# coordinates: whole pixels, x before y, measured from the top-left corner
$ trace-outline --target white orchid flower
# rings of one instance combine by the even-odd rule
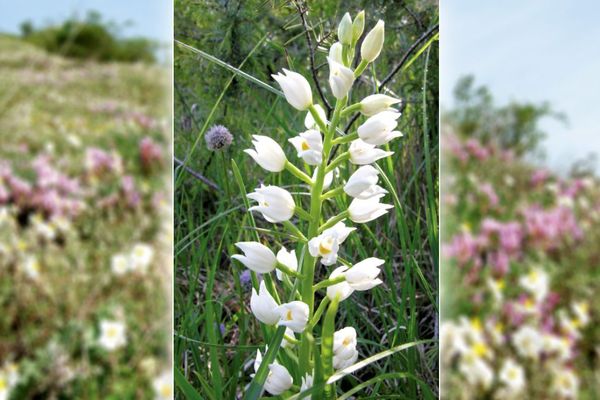
[[[333,367],[337,370],[343,369],[352,365],[355,363],[358,357],[356,334],[356,330],[352,327],[346,327],[334,333],[333,354]]]
[[[329,59],[331,59],[335,61],[340,64],[343,64],[343,46],[340,42],[336,42],[330,47],[329,54]]]
[[[258,320],[267,325],[273,325],[277,323],[279,319],[279,314],[275,310],[278,305],[267,289],[264,281],[261,281],[258,294],[253,287],[250,303],[250,307],[252,312]]]
[[[309,242],[309,253],[314,257],[321,257],[321,263],[328,266],[336,263],[339,247],[346,239],[350,233],[357,228],[346,227],[343,222],[339,222],[331,228],[324,230],[319,236],[312,238]]]
[[[283,73],[274,74],[272,76],[280,85],[289,104],[298,110],[301,111],[307,110],[312,104],[312,94],[309,82],[300,74],[283,68]]]
[[[310,129],[301,133],[297,136],[289,139],[289,142],[293,144],[297,152],[298,156],[302,158],[308,165],[320,165],[322,161],[323,141],[321,133],[318,130]]]
[[[273,185],[266,186],[262,185],[253,192],[247,195],[247,197],[258,202],[258,205],[249,208],[250,211],[259,211],[267,221],[273,223],[287,221],[294,215],[295,207],[295,203],[290,193],[284,189]]]
[[[346,97],[354,81],[354,72],[349,68],[331,58],[328,58],[329,68],[330,72],[329,77],[329,84],[333,94],[338,99],[342,99]]]
[[[368,116],[372,116],[384,111],[395,111],[391,106],[401,102],[401,100],[382,94],[375,94],[366,97],[360,102],[361,108],[360,110],[363,115]]]
[[[382,49],[384,40],[384,35],[385,25],[383,20],[379,20],[376,25],[365,37],[362,43],[361,48],[361,55],[362,59],[372,63],[379,55]]]
[[[273,253],[268,247],[258,242],[239,242],[234,245],[244,252],[244,255],[237,254],[232,256],[232,258],[236,259],[244,264],[248,268],[258,273],[267,273],[272,271],[276,268],[277,262],[276,256]]]
[[[344,281],[328,287],[327,288],[327,295],[330,300],[334,300],[337,296],[340,302],[344,300],[350,296],[355,290],[345,281]],[[344,275],[344,272],[348,270],[348,267],[344,266],[341,266],[337,268],[330,274],[329,279],[333,279]]]
[[[306,374],[305,376],[301,378],[301,383],[300,392],[306,391],[307,390],[313,387],[313,375]],[[309,395],[304,397],[304,399],[308,400],[312,400],[312,395]]]
[[[344,192],[351,197],[362,199],[367,199],[374,196],[387,193],[386,190],[377,185],[379,171],[373,167],[369,165],[361,167],[353,173],[344,187]]]
[[[244,152],[248,154],[264,169],[271,172],[280,172],[284,170],[287,159],[282,148],[276,141],[269,137],[261,135],[253,135],[253,141],[254,149],[245,149]]]
[[[352,142],[349,148],[350,160],[353,164],[358,165],[364,165],[371,164],[380,159],[389,156],[394,153],[390,151],[385,151],[378,148],[374,145],[369,144],[360,139],[352,141]]]
[[[365,200],[356,198],[352,201],[348,209],[349,215],[351,220],[356,223],[365,223],[373,220],[387,213],[390,208],[393,208],[393,205],[378,202],[384,194],[380,194],[369,198]]]
[[[264,389],[270,394],[275,396],[280,394],[291,388],[293,380],[287,369],[275,361],[275,362],[269,365],[269,372],[264,383]],[[255,359],[254,366],[255,373],[257,372],[262,362],[262,355],[259,349],[257,351],[257,355]]]
[[[292,271],[297,271],[298,267],[298,262],[295,250],[287,251],[284,246],[278,252],[276,257],[278,262],[282,264]],[[283,274],[280,270],[276,270],[276,275],[279,280],[283,280]]]
[[[344,274],[346,281],[354,290],[361,291],[368,290],[382,283],[382,281],[377,277],[381,271],[379,267],[386,261],[374,257],[370,257],[356,264],[346,271]]]
[[[395,138],[403,136],[400,132],[394,130],[398,125],[397,120],[400,116],[400,112],[390,111],[384,111],[370,117],[361,125],[357,129],[360,139],[371,145],[380,145],[385,144]]]
[[[294,301],[282,304],[276,308],[276,312],[280,315],[280,319],[277,325],[289,327],[293,331],[299,333],[303,331],[308,322],[309,312],[309,307],[306,303],[299,301]]]

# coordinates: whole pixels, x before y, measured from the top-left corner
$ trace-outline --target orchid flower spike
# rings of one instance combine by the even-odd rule
[[[310,85],[306,79],[300,74],[283,68],[283,74],[281,73],[272,76],[280,85],[289,104],[298,110],[301,111],[307,110],[312,104],[312,94]]]
[[[232,256],[232,258],[236,259],[244,264],[248,268],[258,273],[267,273],[272,271],[275,269],[277,262],[276,258],[272,251],[266,246],[257,242],[239,242],[234,245],[244,252],[244,255],[237,254]]]
[[[271,172],[280,172],[284,170],[287,159],[280,145],[276,141],[269,137],[260,135],[253,135],[254,140],[252,142],[254,146],[254,149],[245,149],[244,152],[248,154],[264,169]]]
[[[260,285],[258,294],[254,288],[252,288],[252,294],[250,302],[250,307],[252,312],[259,321],[268,325],[275,325],[279,320],[279,314],[275,310],[278,305],[267,289],[263,280]]]
[[[247,197],[258,202],[258,205],[249,208],[250,211],[259,211],[267,221],[273,223],[287,221],[294,215],[295,205],[293,198],[289,192],[279,187],[271,185],[267,186],[261,185],[262,186],[253,192],[247,195]]]

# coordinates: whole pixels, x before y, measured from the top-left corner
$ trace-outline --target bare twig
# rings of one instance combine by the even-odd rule
[[[317,75],[317,69],[315,65],[315,52],[310,35],[308,24],[306,18],[307,6],[304,1],[301,6],[300,2],[295,0],[294,3],[296,7],[301,18],[305,33],[310,55],[310,62],[312,77],[315,84],[320,97],[324,104],[328,115],[331,113],[332,108],[324,94],[319,83]]]
[[[183,163],[183,162],[176,157],[173,157],[174,161],[177,166],[183,166],[186,171],[195,178],[199,180],[214,190],[218,192],[222,191],[221,190],[219,186],[215,183],[202,175]]]

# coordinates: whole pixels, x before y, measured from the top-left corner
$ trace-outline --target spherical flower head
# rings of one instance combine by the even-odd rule
[[[254,149],[245,149],[244,152],[248,154],[264,169],[271,172],[281,172],[285,167],[287,160],[282,148],[276,141],[269,137],[261,135],[253,135],[253,141]]]
[[[384,111],[372,116],[357,129],[360,139],[371,145],[382,145],[387,143],[393,139],[402,136],[401,132],[393,130],[398,126],[397,120],[400,116],[400,113],[393,111]]]
[[[355,290],[361,291],[368,290],[382,283],[382,281],[377,277],[381,271],[379,267],[386,261],[373,257],[364,260],[356,264],[345,272],[344,275],[348,284]]]
[[[302,158],[308,165],[320,165],[322,161],[323,142],[321,133],[317,130],[310,129],[301,133],[297,136],[289,139],[289,142],[293,144],[297,152],[298,156]]]
[[[372,63],[379,55],[382,49],[384,40],[384,35],[385,25],[383,20],[379,20],[374,28],[367,34],[362,43],[361,48],[361,55],[362,59]]]
[[[275,269],[277,262],[276,258],[272,251],[266,246],[257,242],[239,242],[234,244],[245,254],[241,255],[237,254],[232,256],[233,259],[236,259],[244,264],[248,268],[258,273],[267,273],[272,271]]]
[[[391,205],[378,202],[384,194],[377,195],[364,200],[356,198],[352,201],[348,209],[349,215],[351,220],[356,223],[365,223],[373,220],[387,213],[387,210],[394,207]]]
[[[205,141],[208,149],[212,151],[224,149],[230,146],[233,140],[233,137],[229,130],[223,125],[213,125],[208,131],[205,135]]]
[[[352,141],[352,142],[349,148],[350,158],[351,163],[358,165],[365,165],[373,163],[378,160],[385,157],[389,156],[394,153],[390,151],[385,151],[378,148],[374,145],[369,144],[360,139]]]
[[[354,81],[354,72],[349,68],[338,62],[334,59],[328,57],[329,71],[330,69],[329,80],[329,84],[333,94],[338,99],[342,99],[346,97]]]
[[[327,288],[327,295],[330,300],[335,300],[337,297],[340,302],[344,300],[350,296],[355,290],[345,281],[344,281],[328,287]],[[340,266],[333,271],[328,279],[333,279],[338,277],[344,275],[344,272],[348,270],[348,267],[344,266]]]
[[[368,116],[372,116],[384,111],[396,111],[390,106],[401,102],[401,100],[382,94],[375,94],[366,97],[360,102],[361,108],[360,110],[363,115]]]
[[[274,312],[278,305],[267,289],[263,280],[260,285],[258,294],[254,288],[252,288],[252,294],[250,304],[251,310],[258,320],[267,325],[273,325],[279,321],[279,313]]]
[[[306,303],[299,301],[294,301],[282,304],[276,308],[276,312],[279,314],[280,318],[278,325],[288,327],[297,333],[301,333],[308,322],[309,308]]]
[[[312,104],[312,94],[310,85],[304,77],[298,73],[283,69],[284,74],[280,73],[272,76],[280,85],[289,104],[298,110],[301,111],[307,110]]]
[[[255,190],[255,192],[248,194],[247,197],[258,202],[258,205],[254,206],[249,209],[251,211],[259,211],[267,221],[272,223],[288,221],[294,214],[295,210],[295,203],[290,193],[284,189],[273,185],[265,186],[261,184],[261,187]]]
[[[333,367],[337,370],[346,368],[354,364],[358,357],[358,352],[356,348],[357,344],[356,335],[356,330],[352,327],[346,327],[334,333],[333,354]]]
[[[108,351],[113,351],[124,346],[127,342],[126,335],[126,328],[125,324],[119,321],[103,320],[100,323],[100,332],[99,345]]]
[[[293,271],[297,271],[298,267],[298,262],[295,250],[288,251],[284,246],[278,252],[276,257],[278,262]],[[279,270],[276,270],[276,275],[279,280],[283,280],[283,272]]]

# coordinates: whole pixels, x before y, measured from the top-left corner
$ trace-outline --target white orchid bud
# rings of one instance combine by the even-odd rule
[[[295,250],[288,251],[283,246],[277,253],[277,261],[293,271],[297,271],[298,267],[298,262]],[[283,274],[280,270],[276,270],[277,279],[282,280],[283,278]]]
[[[311,130],[320,130],[320,128],[316,122],[311,112],[309,111],[306,115],[304,122],[306,129]],[[316,109],[317,113],[321,119],[324,123],[327,123],[327,116],[325,111],[321,105],[317,104],[313,106]]]
[[[328,58],[329,68],[330,69],[329,82],[333,95],[338,99],[342,99],[346,97],[348,93],[351,88],[354,81],[354,72],[349,68],[341,64],[330,58]]]
[[[372,116],[381,112],[386,111],[396,111],[390,106],[401,102],[401,100],[382,94],[375,94],[366,97],[360,102],[361,108],[361,114],[368,116]]]
[[[275,310],[278,305],[267,289],[263,280],[260,285],[258,294],[253,287],[250,303],[250,307],[252,312],[258,320],[267,325],[273,325],[277,323],[279,319],[279,314]]]
[[[369,118],[357,129],[359,137],[368,144],[377,145],[385,144],[397,137],[403,136],[400,132],[394,130],[398,125],[397,120],[401,114],[397,112],[385,111],[377,114]]]
[[[349,148],[350,158],[351,163],[358,165],[365,165],[373,163],[379,159],[384,158],[393,154],[393,152],[389,151],[385,151],[378,148],[374,145],[369,144],[360,139],[352,141],[352,142]]]
[[[340,302],[344,300],[350,296],[355,290],[345,281],[344,281],[328,287],[327,288],[327,295],[330,300],[334,300],[337,296]],[[329,279],[333,279],[343,275],[348,268],[345,266],[341,266],[337,268],[330,274]]]
[[[366,199],[382,193],[388,193],[377,185],[379,171],[370,165],[366,165],[361,167],[353,173],[344,187],[344,192],[348,195],[355,198]]]
[[[337,174],[338,170],[337,168],[333,171],[331,171],[325,174],[323,186],[323,190],[328,190],[331,185],[333,181],[334,176],[334,172]],[[319,168],[315,168],[312,177],[312,181],[316,181],[318,169]]]
[[[306,374],[305,376],[301,378],[301,383],[300,392],[302,392],[307,390],[313,387],[313,376],[311,375]],[[304,399],[308,400],[312,400],[312,395],[309,395],[304,397]]]
[[[343,46],[340,42],[336,42],[330,47],[329,54],[329,58],[343,65]]]
[[[299,301],[294,301],[282,304],[276,308],[276,312],[280,315],[280,319],[277,325],[289,327],[293,331],[299,333],[303,331],[308,321],[309,311],[309,307],[306,303]]]
[[[354,290],[361,291],[368,290],[382,283],[377,277],[381,271],[379,267],[381,265],[386,261],[373,257],[364,260],[356,264],[345,272],[346,281]]]
[[[280,85],[289,104],[298,110],[301,111],[307,110],[312,104],[312,94],[310,85],[306,79],[300,74],[283,68],[284,74],[280,73],[272,76]]]
[[[309,248],[309,253],[314,257],[321,257],[321,263],[328,266],[336,263],[339,247],[346,239],[349,234],[357,228],[350,228],[345,226],[344,222],[340,222],[331,228],[325,230],[318,236],[311,239],[308,244]]]
[[[281,172],[285,167],[287,159],[280,145],[276,141],[269,137],[260,135],[253,135],[254,140],[252,142],[254,146],[254,149],[245,149],[244,152],[248,154],[264,169],[271,172]]]
[[[347,11],[343,17],[338,27],[338,39],[342,44],[351,45],[353,37],[353,25],[352,20],[349,13]]]
[[[249,269],[258,273],[267,273],[272,271],[275,269],[277,261],[275,256],[271,250],[266,246],[258,242],[239,242],[234,245],[239,248],[245,255],[236,254],[231,257],[237,260],[244,264]]]
[[[287,348],[294,346],[292,345],[294,344],[290,342],[284,337],[282,341],[280,347]],[[286,328],[285,333],[285,335],[290,337],[291,338],[295,338],[294,333],[290,328]],[[278,317],[279,319],[279,314]]]
[[[365,20],[365,11],[363,10],[358,13],[353,22],[353,43],[356,43],[361,36],[364,30]]]
[[[298,156],[302,158],[308,165],[320,165],[322,161],[323,142],[321,133],[317,130],[310,129],[301,133],[297,136],[289,139],[289,141],[296,148]]]
[[[275,362],[269,365],[269,372],[265,381],[264,386],[265,390],[272,395],[276,396],[284,392],[292,387],[293,380],[287,369],[275,361]],[[254,365],[255,374],[257,372],[262,362],[262,354],[258,349]]]
[[[247,195],[247,197],[258,202],[258,205],[250,208],[249,211],[259,211],[267,221],[273,223],[287,221],[294,215],[295,205],[293,198],[289,192],[279,187],[272,185],[267,186],[261,185],[262,186],[253,192]]]
[[[356,335],[356,330],[352,327],[346,327],[334,333],[333,354],[333,365],[334,369],[338,370],[346,368],[354,364],[358,358],[358,352],[356,348],[357,344]]]
[[[361,58],[369,62],[373,62],[379,55],[382,49],[384,40],[384,21],[379,20],[374,28],[367,34],[362,43],[361,48]]]
[[[379,201],[383,195],[377,195],[365,200],[356,198],[352,201],[348,209],[351,220],[356,223],[365,223],[373,220],[387,213],[387,210],[394,207],[392,205],[381,203]]]

